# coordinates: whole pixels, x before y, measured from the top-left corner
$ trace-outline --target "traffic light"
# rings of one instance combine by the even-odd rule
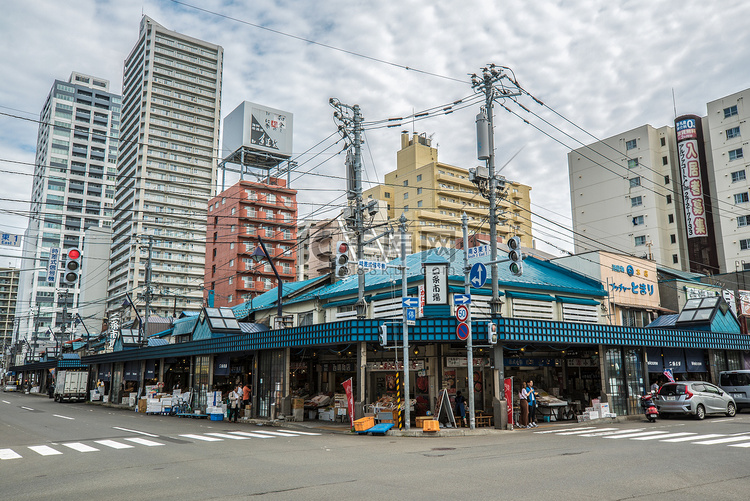
[[[343,278],[349,274],[348,264],[349,262],[349,244],[343,241],[339,241],[336,245],[336,250],[334,270],[336,278]]]
[[[387,344],[388,331],[387,326],[386,324],[381,324],[379,328],[380,328],[379,339],[381,346],[386,346]]]
[[[509,251],[508,256],[511,262],[509,268],[512,274],[516,276],[521,276],[523,273],[523,264],[522,262],[523,256],[521,252],[521,242],[519,237],[515,236],[510,238],[508,242]]]
[[[77,248],[72,248],[67,251],[67,258],[64,273],[64,282],[69,285],[74,285],[78,284],[80,278],[81,258],[81,251]]]
[[[488,322],[487,327],[488,337],[487,337],[489,345],[493,345],[497,344],[498,339],[497,326],[494,322]]]

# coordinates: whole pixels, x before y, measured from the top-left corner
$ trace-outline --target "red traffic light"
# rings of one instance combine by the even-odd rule
[[[340,242],[338,246],[338,250],[337,252],[341,254],[346,253],[348,252],[349,246],[348,244],[344,242]]]
[[[72,260],[79,259],[81,254],[79,250],[77,249],[70,249],[68,252],[68,259],[74,259]]]

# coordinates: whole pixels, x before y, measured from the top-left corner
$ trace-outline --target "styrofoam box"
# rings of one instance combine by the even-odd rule
[[[601,415],[604,416],[605,414],[609,414],[610,410],[610,408],[609,403],[602,403],[600,404],[600,408],[599,410]]]
[[[600,415],[598,411],[593,411],[589,412],[589,419],[599,419]]]

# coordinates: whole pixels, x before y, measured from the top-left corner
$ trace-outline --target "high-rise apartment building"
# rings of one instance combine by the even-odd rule
[[[86,253],[86,243],[82,237],[86,228],[110,226],[111,222],[116,170],[121,105],[120,96],[109,92],[109,80],[73,72],[67,81],[55,80],[40,115],[29,224],[24,235],[22,269],[27,270],[48,266],[51,249],[56,249],[61,260],[68,249],[79,248]],[[71,286],[62,282],[60,271],[49,276],[45,270],[21,272],[16,314],[19,320],[19,337],[30,340],[38,329],[38,343],[43,345],[49,338],[48,327],[57,333],[65,322],[68,333],[70,320],[79,307],[80,282]],[[67,304],[68,319],[63,319],[63,304]],[[58,259],[57,269],[61,270],[61,263]]]
[[[215,192],[219,130],[223,56],[223,47],[168,30],[145,15],[141,20],[139,40],[124,62],[122,127],[114,219],[108,293],[108,311],[120,310],[126,293],[131,293],[138,309],[143,311],[148,257],[148,238],[152,238],[151,267],[151,314],[169,316],[174,311],[197,310],[201,308],[204,273],[207,202]]]
[[[214,306],[236,306],[277,286],[277,281],[270,262],[264,258],[257,262],[251,257],[258,247],[260,237],[283,283],[296,281],[297,239],[297,212],[296,191],[287,187],[284,179],[269,177],[267,183],[263,183],[241,180],[209,201],[207,233],[205,237],[206,245],[205,280],[206,298],[209,290],[214,290]]]
[[[453,247],[456,239],[462,235],[461,216],[464,211],[469,218],[469,232],[490,234],[488,217],[489,203],[470,180],[468,170],[439,162],[437,149],[431,146],[431,140],[424,135],[415,134],[410,138],[408,133],[402,133],[401,138],[401,148],[397,154],[397,169],[386,174],[384,184],[367,189],[363,196],[386,201],[389,219],[397,219],[404,211],[410,222],[409,231],[412,238],[411,249],[413,253],[440,246]],[[532,247],[532,232],[530,206],[530,187],[516,182],[507,181],[502,196],[498,201],[498,216],[501,224],[497,226],[498,239],[504,239],[517,234],[525,247]]]
[[[16,268],[0,268],[0,351],[0,367],[4,364],[5,350],[11,346],[14,340],[15,314],[19,280],[19,270]]]

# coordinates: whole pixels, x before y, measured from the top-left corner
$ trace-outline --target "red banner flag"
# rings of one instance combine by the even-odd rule
[[[347,401],[348,412],[351,426],[352,428],[354,425],[354,400],[352,386],[352,378],[350,378],[345,381],[342,384],[345,390]]]
[[[513,387],[512,378],[504,378],[504,390],[505,398],[507,406],[507,415],[508,423],[513,424]]]

